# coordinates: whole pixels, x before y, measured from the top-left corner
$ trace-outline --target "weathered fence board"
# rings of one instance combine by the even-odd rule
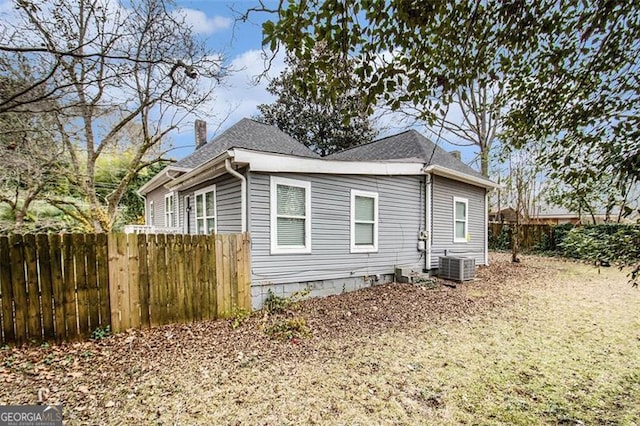
[[[97,269],[96,262],[97,262],[96,243],[96,238],[95,234],[87,234],[85,237],[86,261],[86,277],[87,291],[86,295],[88,316],[88,330],[95,330],[99,325],[99,295]]]
[[[50,258],[51,264],[52,292],[54,307],[53,316],[54,314],[54,331],[56,341],[60,342],[66,337],[65,320],[63,300],[64,296],[62,259],[60,255],[62,251],[61,240],[58,235],[49,235]]]
[[[2,302],[1,306],[2,312],[2,331],[5,341],[16,341],[16,337],[14,329],[13,304],[12,274],[11,259],[9,252],[9,240],[6,238],[0,238],[0,295],[2,295]]]
[[[17,343],[23,343],[27,341],[27,335],[26,326],[28,319],[28,309],[26,287],[26,282],[24,274],[23,240],[21,235],[12,235],[9,239],[9,251],[11,259],[12,289],[15,311],[15,315],[14,319],[15,325],[15,337]]]
[[[108,287],[108,281],[99,277],[106,273],[105,256],[98,258],[99,240],[105,243],[103,252],[106,254],[106,236],[75,234],[68,235],[26,234],[0,238],[0,308],[2,324],[2,343],[12,343],[39,342],[45,340],[67,340],[90,334],[91,330],[111,321],[109,316],[104,317],[105,321],[100,320],[100,312],[105,310],[100,297],[101,286]]]
[[[248,234],[230,235],[197,235],[95,234],[33,235],[27,234],[0,238],[0,314],[2,343],[21,343],[48,340],[64,341],[89,336],[93,330],[108,325],[115,331],[172,323],[212,319],[232,315],[235,309],[251,310],[250,241]]]
[[[38,257],[39,273],[39,280],[41,295],[42,321],[42,331],[44,340],[51,340],[55,339],[54,317],[54,311],[51,268],[52,264],[50,254],[48,235],[39,233],[36,237],[36,242]]]
[[[37,260],[35,238],[34,234],[26,234],[23,238],[23,242],[24,246],[23,250],[25,258],[26,270],[27,296],[29,311],[27,315],[27,330],[29,339],[40,341],[42,336],[42,326],[40,314],[39,288],[38,283],[38,275]]]
[[[65,322],[66,334],[66,339],[73,339],[78,337],[75,294],[77,287],[77,283],[75,282],[74,263],[72,238],[72,234],[65,234],[62,241],[63,253],[63,280],[61,284],[63,291],[63,298],[61,302],[63,305]]]

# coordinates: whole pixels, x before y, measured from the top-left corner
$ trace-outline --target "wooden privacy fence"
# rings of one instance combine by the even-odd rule
[[[544,224],[520,224],[519,241],[519,246],[521,250],[528,251],[536,249],[553,243],[554,239],[553,235],[554,231],[552,225]],[[506,237],[508,240],[508,247],[497,247],[507,249],[511,247],[512,241],[512,235],[515,225],[506,223],[489,223],[490,245],[493,248],[499,244],[498,240],[504,227],[508,229]]]
[[[173,323],[219,318],[231,315],[234,309],[251,310],[250,281],[250,236],[246,233],[225,235],[83,234],[31,234],[0,237],[0,331],[3,343],[14,343],[71,340],[88,336],[95,330],[109,325],[113,331]]]

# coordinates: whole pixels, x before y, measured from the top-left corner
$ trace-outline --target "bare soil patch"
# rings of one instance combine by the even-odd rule
[[[65,422],[72,424],[360,424],[559,423],[602,422],[635,424],[639,423],[640,377],[640,292],[627,284],[625,274],[611,268],[599,272],[588,266],[539,257],[525,257],[520,265],[511,264],[506,255],[494,254],[491,267],[479,269],[477,280],[454,287],[440,285],[425,287],[402,284],[383,285],[337,296],[303,301],[295,315],[304,318],[311,331],[311,337],[284,341],[271,339],[263,332],[264,314],[256,313],[234,330],[228,320],[173,325],[125,333],[102,340],[41,347],[4,348],[0,352],[0,404],[64,403]]]

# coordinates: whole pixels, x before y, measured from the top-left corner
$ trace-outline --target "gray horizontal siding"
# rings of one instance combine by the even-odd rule
[[[187,233],[195,233],[195,200],[194,193],[199,190],[212,185],[216,184],[216,209],[217,233],[240,233],[242,228],[241,225],[241,199],[240,180],[230,175],[226,174],[215,179],[207,181],[180,193],[180,225]],[[189,213],[189,223],[190,229],[186,229],[186,212],[185,197],[189,195],[189,202],[191,206]]]
[[[433,176],[432,199],[432,209],[433,213],[432,226],[432,251],[431,268],[438,268],[438,257],[445,255],[445,250],[448,255],[470,257],[475,258],[477,264],[484,264],[485,236],[486,229],[485,216],[485,189],[438,176]],[[454,211],[453,201],[454,197],[468,198],[468,232],[471,240],[461,243],[454,243]]]
[[[424,220],[423,176],[356,176],[279,174],[279,176],[311,182],[311,216],[312,254],[270,254],[270,178],[268,174],[251,173],[250,188],[250,215],[252,247],[252,277],[254,281],[280,283],[299,282],[392,273],[395,265],[420,267],[424,261],[422,254],[417,249],[418,233]],[[379,199],[379,240],[377,253],[350,253],[350,189],[377,192]]]
[[[161,186],[146,194],[145,200],[145,224],[150,225],[161,227],[165,227],[164,209],[165,195],[171,192],[163,186]],[[151,201],[155,202],[154,203],[154,222],[150,223],[149,210]]]

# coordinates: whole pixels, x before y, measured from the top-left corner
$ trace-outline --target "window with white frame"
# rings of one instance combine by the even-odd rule
[[[148,224],[149,225],[155,225],[155,210],[154,201],[150,199],[149,204]]]
[[[378,194],[373,192],[368,192],[356,190],[351,190],[351,253],[357,253],[376,252],[378,249]]]
[[[175,216],[175,198],[174,193],[170,193],[165,195],[164,213],[165,215],[165,227],[176,227]]]
[[[464,198],[454,197],[454,242],[467,242],[468,230],[468,200]]]
[[[271,176],[270,202],[271,228],[271,253],[311,253],[311,183],[307,181],[302,181]]]
[[[216,210],[216,189],[215,184],[195,192],[194,196],[195,200],[195,216],[196,234],[207,234],[216,233],[217,229]]]

